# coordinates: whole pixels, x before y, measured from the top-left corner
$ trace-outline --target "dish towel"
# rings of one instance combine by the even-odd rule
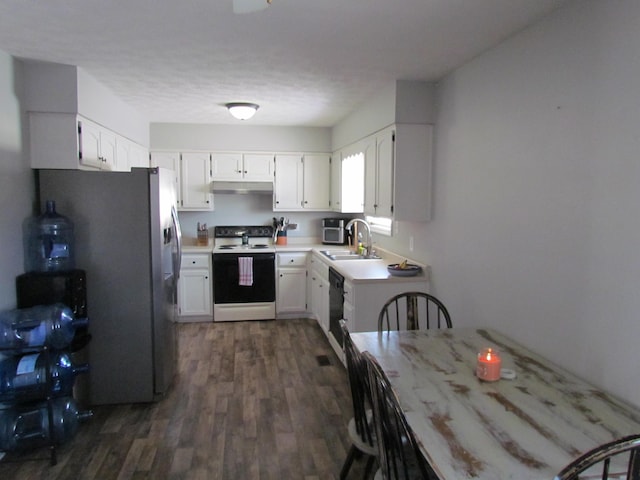
[[[253,257],[238,257],[239,275],[239,286],[253,286]]]

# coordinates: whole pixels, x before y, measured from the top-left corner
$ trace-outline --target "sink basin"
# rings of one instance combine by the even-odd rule
[[[357,255],[353,250],[345,249],[336,249],[334,250],[322,250],[321,253],[322,253],[326,256],[339,255]]]
[[[355,252],[351,250],[343,249],[345,250],[325,250],[321,251],[325,256],[332,260],[362,260],[379,259],[380,257],[374,255],[368,257],[359,255]]]
[[[369,256],[369,257],[357,255],[358,254],[352,253],[354,254],[346,255],[329,255],[328,257],[333,260],[375,260],[380,259],[380,257],[374,256]]]

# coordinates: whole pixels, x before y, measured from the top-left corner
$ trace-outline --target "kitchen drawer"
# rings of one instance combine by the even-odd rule
[[[204,268],[209,269],[210,267],[211,254],[183,254],[181,267],[182,269],[197,268]]]
[[[306,267],[307,254],[303,252],[293,252],[289,253],[277,253],[277,263],[278,267]]]

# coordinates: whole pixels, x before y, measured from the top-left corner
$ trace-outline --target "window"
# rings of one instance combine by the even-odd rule
[[[360,152],[345,157],[342,161],[342,182],[341,186],[342,196],[342,212],[362,212],[364,201],[364,154]]]
[[[392,236],[392,224],[393,222],[391,218],[381,217],[366,216],[366,220],[371,227],[371,231],[377,233],[388,236]]]

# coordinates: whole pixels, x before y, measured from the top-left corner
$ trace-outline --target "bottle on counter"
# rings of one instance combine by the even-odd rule
[[[76,375],[89,372],[89,364],[74,365],[66,352],[49,352],[49,356],[44,352],[18,356],[0,356],[0,402],[21,402],[49,397],[72,396],[75,379]],[[50,388],[47,388],[47,366],[50,372]]]
[[[25,262],[25,272],[59,272],[73,270],[75,266],[75,255],[74,226],[72,221],[66,217],[57,213],[55,201],[47,200],[44,214],[36,217],[31,217],[26,220],[23,226]]]
[[[88,325],[88,318],[75,319],[71,309],[63,304],[58,303],[50,305],[41,305],[23,309],[18,309],[0,312],[0,348],[13,348],[18,350],[26,348],[47,346],[56,349],[62,349],[68,347],[74,337],[77,328]]]
[[[88,419],[94,414],[90,411],[79,411],[75,400],[70,397],[62,397],[51,400],[52,422],[50,422],[47,400],[26,406],[15,406],[0,411],[0,450],[9,452],[26,450],[45,446],[53,444],[60,445],[72,439],[77,432],[80,422]]]

